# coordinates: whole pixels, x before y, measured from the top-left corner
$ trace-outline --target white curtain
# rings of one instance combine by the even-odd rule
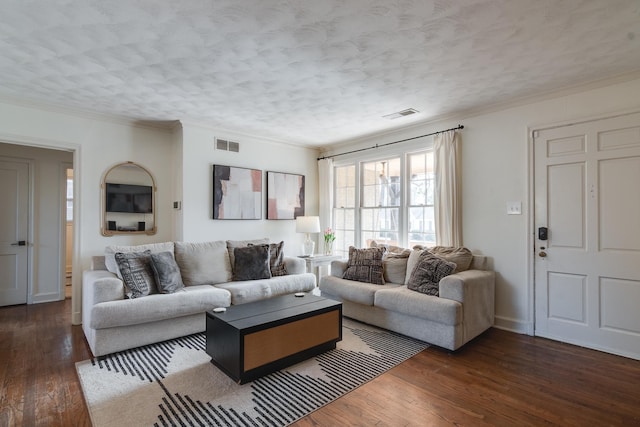
[[[318,253],[324,253],[324,241],[323,234],[327,227],[331,227],[332,223],[332,211],[333,189],[333,160],[329,158],[327,159],[318,160],[319,182],[319,213],[321,229],[321,235],[319,239],[320,243],[320,247]]]
[[[461,200],[460,149],[460,135],[454,131],[443,132],[434,137],[435,199],[435,221],[437,244],[444,246],[462,246],[462,223]]]

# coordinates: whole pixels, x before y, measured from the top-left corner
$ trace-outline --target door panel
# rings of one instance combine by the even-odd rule
[[[26,243],[28,232],[28,164],[8,161],[0,161],[0,210],[0,306],[26,303],[28,287],[28,251]],[[21,240],[24,244],[18,244]]]
[[[534,156],[535,227],[548,227],[548,241],[536,240],[535,263],[535,334],[640,359],[640,190],[640,113],[622,116],[536,132],[534,140]]]

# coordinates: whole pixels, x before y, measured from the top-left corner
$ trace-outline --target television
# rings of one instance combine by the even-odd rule
[[[153,213],[152,205],[152,186],[124,184],[106,183],[106,212],[134,213]]]

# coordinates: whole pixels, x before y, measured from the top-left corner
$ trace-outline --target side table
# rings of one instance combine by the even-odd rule
[[[332,261],[343,259],[340,255],[325,255],[317,254],[319,255],[304,256],[300,256],[300,258],[304,259],[306,263],[306,272],[316,273],[316,285],[318,285],[322,276],[322,271],[321,267],[326,266],[330,266]],[[315,268],[317,268],[317,272],[315,272]]]

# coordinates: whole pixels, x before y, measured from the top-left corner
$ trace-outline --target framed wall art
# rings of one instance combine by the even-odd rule
[[[262,171],[260,170],[228,166],[220,165],[213,165],[213,219],[261,219],[262,215]]]
[[[304,216],[305,210],[305,176],[303,175],[267,171],[267,219],[272,219],[276,220],[283,219],[294,219],[300,216]]]

